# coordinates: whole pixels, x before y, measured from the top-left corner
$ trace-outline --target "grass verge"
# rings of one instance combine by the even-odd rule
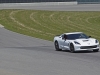
[[[96,38],[100,41],[100,12],[95,12],[97,11],[91,12],[85,12],[87,11],[83,12],[82,11],[78,12],[80,11],[75,12],[74,10],[74,12],[68,11],[70,12],[66,11],[47,11],[31,10],[0,10],[0,24],[4,25],[6,29],[12,30],[12,31],[16,32],[30,36],[43,39],[52,41],[55,35],[61,34],[67,32],[73,32],[77,31],[87,33],[85,34],[90,35],[95,38]]]

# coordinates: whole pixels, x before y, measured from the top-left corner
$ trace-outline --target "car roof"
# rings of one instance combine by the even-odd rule
[[[82,32],[71,32],[67,33],[63,33],[67,35],[71,34],[75,34],[84,33]]]

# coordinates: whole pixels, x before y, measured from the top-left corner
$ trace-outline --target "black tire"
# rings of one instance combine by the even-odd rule
[[[99,50],[100,49],[97,49],[93,50],[93,52],[98,52]]]
[[[74,46],[71,42],[70,47],[70,52],[73,53],[75,52]]]
[[[61,51],[61,48],[60,50],[59,45],[57,41],[54,42],[56,43],[54,43],[56,51]]]

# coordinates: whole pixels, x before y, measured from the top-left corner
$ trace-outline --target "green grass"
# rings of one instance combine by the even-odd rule
[[[4,25],[6,29],[12,30],[12,31],[27,35],[32,36],[34,37],[43,39],[52,41],[55,35],[61,34],[67,32],[73,32],[77,31],[86,33],[87,35],[91,35],[92,37],[97,38],[100,42],[100,12],[96,12],[96,11],[92,12],[88,12],[84,11],[86,12],[79,11],[81,12],[76,11],[78,12],[73,11],[75,12],[67,11],[47,11],[31,10],[0,10],[0,24]]]

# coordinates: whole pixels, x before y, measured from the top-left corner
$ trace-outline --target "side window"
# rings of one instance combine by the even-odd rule
[[[61,36],[63,37],[61,38],[66,40],[67,39],[67,35],[65,34],[64,34]]]
[[[61,35],[62,39],[64,39],[64,34]]]
[[[64,39],[66,40],[67,39],[67,35],[65,33],[64,35]]]
[[[64,39],[64,34],[61,35],[62,39]]]

